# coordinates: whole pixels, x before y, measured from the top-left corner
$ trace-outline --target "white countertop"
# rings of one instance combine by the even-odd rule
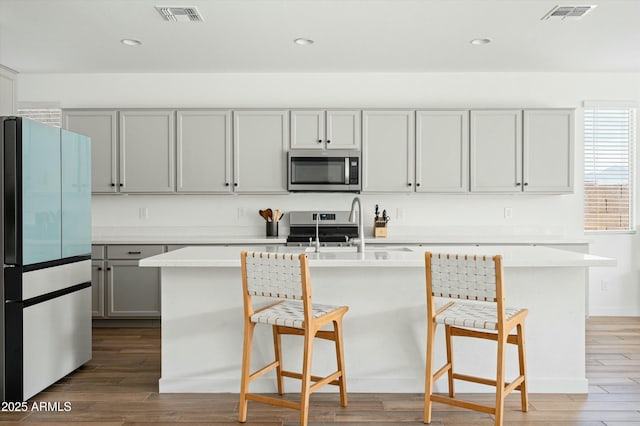
[[[279,237],[267,237],[262,234],[257,234],[250,229],[243,229],[229,236],[229,230],[224,228],[172,227],[143,227],[139,228],[127,227],[98,227],[93,229],[93,244],[173,244],[180,245],[217,244],[242,245],[257,244],[285,244],[288,233],[288,228],[281,228]],[[425,230],[417,230],[414,234],[393,234],[385,238],[365,237],[366,244],[460,244],[469,245],[482,244],[499,245],[522,244],[588,244],[590,240],[583,237],[571,237],[559,235],[486,235],[454,234],[435,234]]]
[[[350,251],[330,251],[318,253],[307,253],[310,267],[424,267],[424,251],[488,255],[502,254],[504,268],[527,267],[570,267],[615,266],[617,261],[613,259],[540,246],[494,246],[488,247],[466,246],[389,247],[369,246],[363,254]],[[240,267],[240,250],[301,253],[303,249],[281,246],[240,246],[226,247],[204,246],[192,246],[140,260],[139,265],[145,267]]]

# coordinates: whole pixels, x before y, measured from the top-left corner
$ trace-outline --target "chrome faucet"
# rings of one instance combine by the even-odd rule
[[[316,230],[315,243],[315,251],[317,254],[320,250],[319,230],[319,226],[320,214],[319,212],[316,212],[316,227],[315,232]]]
[[[362,204],[360,198],[356,196],[353,199],[349,216],[349,221],[355,222],[355,208],[356,202],[358,205],[358,241],[357,252],[364,253],[365,249],[364,232],[364,222],[362,208]]]

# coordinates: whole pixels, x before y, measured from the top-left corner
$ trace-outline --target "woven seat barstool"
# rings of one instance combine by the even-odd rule
[[[306,426],[308,421],[309,397],[312,392],[327,384],[339,386],[341,406],[347,406],[347,400],[342,337],[342,318],[349,308],[345,306],[336,306],[312,304],[311,283],[307,256],[303,254],[247,252],[243,251],[241,255],[242,278],[244,301],[244,342],[239,410],[239,422],[244,423],[247,419],[248,400],[255,401],[300,410],[300,426]],[[283,377],[301,379],[301,394],[299,402],[249,392],[250,382],[274,369],[276,370],[277,388],[279,394],[284,395]],[[250,369],[253,332],[256,324],[266,324],[272,326],[275,353],[275,361],[252,373]],[[337,364],[337,371],[325,377],[311,376],[311,368],[314,337],[335,341]],[[282,364],[281,335],[297,335],[304,336],[303,364],[301,373],[284,370]],[[254,310],[252,296],[262,296],[281,300],[259,309]],[[333,322],[333,330],[321,330],[322,327]]]
[[[499,254],[493,257],[436,253],[425,252],[427,299],[427,348],[425,382],[424,423],[431,423],[432,402],[438,402],[495,415],[495,426],[503,426],[504,410],[504,399],[513,390],[519,390],[521,394],[521,408],[524,413],[528,410],[528,399],[526,383],[524,323],[528,311],[524,309],[504,307],[502,258]],[[495,380],[456,373],[453,367],[452,337],[459,336],[492,340],[497,342],[497,372]],[[496,387],[495,406],[488,406],[456,398],[454,391],[454,380],[462,380]],[[445,324],[446,364],[433,373],[433,354],[436,328],[438,324]],[[505,382],[506,344],[518,345],[519,375],[509,383]],[[447,372],[450,396],[433,394],[434,382]],[[435,298],[449,299],[447,303],[439,307],[435,306]],[[515,328],[517,333],[509,334]]]

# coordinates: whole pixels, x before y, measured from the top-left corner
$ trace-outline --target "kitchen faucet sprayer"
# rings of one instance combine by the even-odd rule
[[[353,199],[349,216],[349,221],[355,222],[355,205],[358,204],[358,242],[357,251],[363,253],[364,253],[365,249],[364,232],[364,225],[362,205],[360,198],[356,196]]]

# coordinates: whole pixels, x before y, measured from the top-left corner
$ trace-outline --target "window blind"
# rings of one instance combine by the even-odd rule
[[[61,127],[62,120],[61,116],[62,112],[60,108],[18,108],[17,115],[35,120],[52,126]]]
[[[584,109],[584,231],[629,231],[633,229],[633,198],[634,169],[633,165],[635,137],[635,109],[618,107],[589,107]]]

